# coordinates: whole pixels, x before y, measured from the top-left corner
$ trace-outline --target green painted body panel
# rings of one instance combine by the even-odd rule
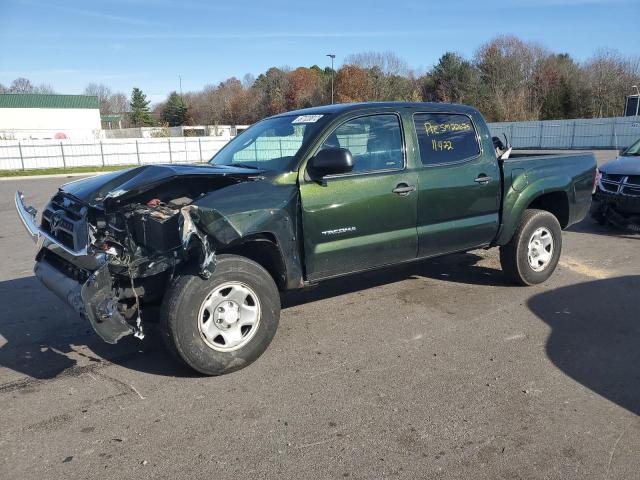
[[[487,128],[481,116],[474,112],[469,115],[477,130],[481,148],[478,156],[455,164],[422,167],[419,171],[418,229],[419,245],[418,257],[429,257],[446,253],[466,250],[487,245],[494,239],[498,230],[501,194],[501,173]],[[481,185],[474,180],[480,176],[488,176],[492,180]],[[415,135],[415,127],[411,133]]]
[[[275,238],[287,268],[287,288],[382,266],[482,247],[504,245],[512,237],[525,209],[545,193],[562,192],[566,196],[569,212],[567,224],[575,223],[585,216],[589,208],[596,160],[589,154],[527,156],[505,161],[497,161],[487,126],[480,114],[471,107],[441,104],[380,103],[326,106],[286,113],[304,115],[322,115],[325,124],[308,143],[289,172],[273,176],[266,175],[263,180],[227,188],[204,198],[198,202],[201,206],[210,205],[213,209],[203,215],[209,233],[223,243],[232,243],[263,232]],[[337,126],[350,118],[380,113],[394,113],[400,116],[404,143],[404,168],[397,170],[329,176],[320,181],[311,179],[306,168],[308,162]],[[424,167],[421,162],[412,114],[420,112],[460,113],[472,117],[482,149],[478,156],[455,164]],[[392,192],[400,184],[415,186],[415,191],[403,196]],[[484,185],[474,181],[483,174],[492,178]]]
[[[324,186],[309,181],[300,186],[301,196],[306,266],[308,276],[311,280],[338,275],[342,273],[393,263],[401,262],[415,257],[417,253],[416,214],[416,195],[400,196],[391,192],[399,183],[416,184],[415,172],[400,172],[346,176],[328,179]]]
[[[592,154],[569,154],[571,155],[535,156],[525,157],[521,159],[516,157],[503,163],[504,186],[505,192],[502,210],[502,224],[498,235],[492,245],[504,245],[510,240],[518,225],[524,210],[538,198],[546,194],[557,192],[562,192],[567,196],[569,213],[565,228],[583,219],[589,210],[596,166],[595,160]]]

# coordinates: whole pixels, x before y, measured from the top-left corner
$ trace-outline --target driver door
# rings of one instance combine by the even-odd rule
[[[346,148],[351,152],[354,163],[353,170],[349,173],[325,176],[322,182],[307,180],[300,183],[307,277],[312,280],[335,276],[383,265],[396,263],[415,258],[417,254],[417,190],[417,172],[406,170],[406,159],[403,135],[399,115],[387,112],[348,119],[329,133],[321,148]]]

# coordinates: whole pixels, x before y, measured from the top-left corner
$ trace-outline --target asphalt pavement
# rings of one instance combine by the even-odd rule
[[[106,345],[70,309],[38,283],[32,273],[35,250],[14,213],[13,192],[23,189],[28,201],[41,208],[65,178],[0,181],[0,475],[1,479],[248,478],[608,479],[640,479],[640,237],[600,226],[587,219],[565,232],[562,260],[555,274],[544,284],[527,288],[509,285],[500,271],[496,250],[469,252],[329,282],[310,290],[285,296],[279,331],[266,353],[248,368],[216,379],[199,376],[172,361],[153,330],[144,341],[128,337],[116,345]]]

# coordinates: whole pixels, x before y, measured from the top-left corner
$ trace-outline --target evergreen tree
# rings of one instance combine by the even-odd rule
[[[150,101],[146,99],[146,95],[138,88],[134,87],[132,92],[130,105],[131,109],[130,116],[131,123],[135,127],[153,126],[154,123],[149,113],[149,105]]]
[[[185,124],[187,119],[187,113],[188,109],[180,95],[179,95],[174,91],[170,93],[170,94],[162,110],[161,117],[163,122],[165,122],[170,126],[181,126]]]

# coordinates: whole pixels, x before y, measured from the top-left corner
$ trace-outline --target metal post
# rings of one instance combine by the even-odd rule
[[[574,120],[573,123],[572,135],[571,140],[570,149],[573,149],[575,145],[575,141],[576,125],[576,120]]]
[[[100,142],[100,150],[102,166],[104,167],[105,166],[105,162],[103,148],[103,144],[101,139]]]
[[[280,157],[283,157],[284,156],[282,150],[282,138],[279,138],[279,145],[280,153]]]
[[[543,125],[545,125],[541,122],[540,123],[539,143],[539,147],[541,150],[542,146],[542,142],[543,130]]]
[[[168,141],[168,147],[169,151],[170,163],[173,163],[172,156],[171,141],[169,136]]]
[[[200,158],[200,162],[203,162],[202,148],[201,143],[201,139],[199,136],[198,140],[199,152]]]
[[[331,104],[335,103],[334,102],[334,77],[335,73],[334,68],[334,60],[336,56],[335,54],[327,54],[326,56],[330,57],[331,59]]]
[[[617,149],[617,143],[616,128],[616,124],[615,120],[613,121],[612,122],[612,128],[610,144],[612,146],[616,149]]]
[[[19,140],[18,145],[19,151],[21,164],[23,172],[25,169],[23,155],[21,143]]]
[[[136,138],[135,142],[136,152],[137,162],[139,165],[141,164],[139,152],[138,140]]]
[[[510,132],[508,140],[508,144],[509,142],[513,148],[514,144],[514,137],[513,133],[514,125],[512,121],[510,124]],[[506,146],[505,147],[506,149]]]
[[[61,152],[63,163],[63,169],[66,170],[66,162],[63,145],[63,143],[61,140],[60,144]]]

